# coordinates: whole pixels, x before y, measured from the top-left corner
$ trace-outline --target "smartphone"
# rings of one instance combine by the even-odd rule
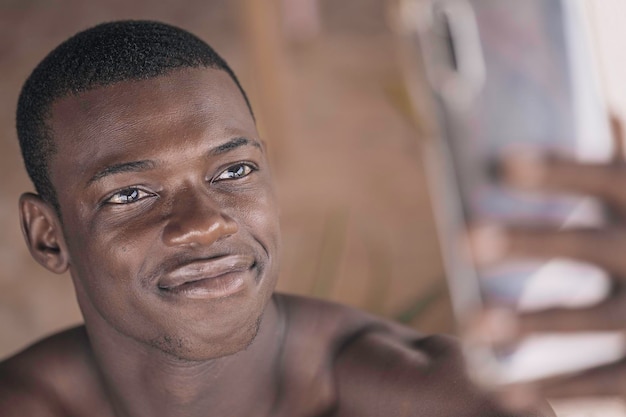
[[[461,327],[485,307],[500,307],[519,312],[559,307],[580,308],[600,302],[609,295],[610,282],[604,271],[591,265],[566,259],[509,261],[491,268],[477,268],[462,249],[459,240],[470,223],[485,222],[512,224],[548,224],[563,228],[582,226],[598,226],[607,221],[606,213],[598,203],[589,197],[573,195],[542,195],[509,188],[494,177],[492,167],[504,154],[518,150],[557,154],[588,162],[610,161],[613,150],[609,119],[602,99],[583,0],[403,0],[400,15],[406,47],[419,58],[419,65],[407,66],[409,85],[414,97],[424,96],[415,75],[417,67],[424,73],[434,110],[436,140],[428,141],[427,162],[444,260],[455,313]],[[623,336],[615,331],[585,333],[532,335],[515,346],[503,349],[483,343],[464,342],[471,374],[484,385],[499,385],[524,382],[575,372],[623,358],[626,344]]]

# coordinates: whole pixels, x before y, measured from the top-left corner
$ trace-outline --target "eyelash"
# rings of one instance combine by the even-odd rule
[[[128,187],[123,189],[116,192],[105,200],[104,204],[118,205],[122,205],[131,204],[139,201],[149,197],[155,196],[155,194],[147,191],[139,187]],[[116,197],[125,195],[124,199],[125,198],[130,198],[129,194],[137,194],[139,195],[144,194],[143,196],[137,197],[134,201],[116,202],[113,201]]]
[[[120,205],[125,205],[135,203],[149,197],[155,196],[156,194],[147,191],[139,187],[132,186],[134,187],[128,187],[117,191],[105,200],[103,204]],[[256,166],[248,162],[240,162],[230,166],[223,170],[215,177],[211,178],[210,183],[214,183],[224,181],[230,181],[244,178],[259,169]],[[228,172],[233,172],[236,168],[239,172],[242,168],[244,172],[236,175],[241,175],[237,177],[219,178],[219,177]],[[116,197],[127,198],[125,199],[131,198],[132,195],[137,195],[133,201],[123,201],[115,202],[113,201]]]
[[[258,170],[257,166],[249,162],[239,162],[229,166],[223,170],[216,176],[212,178],[209,182],[212,183],[224,181],[228,181],[240,179],[246,177],[252,173]],[[230,171],[231,172],[237,169],[238,171],[243,168],[244,172],[237,177],[219,178],[221,176],[226,173]]]

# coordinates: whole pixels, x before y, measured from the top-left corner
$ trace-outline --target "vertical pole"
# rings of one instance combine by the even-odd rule
[[[289,135],[289,109],[287,105],[287,88],[289,72],[284,42],[281,32],[281,24],[279,2],[275,0],[240,0],[240,19],[242,26],[242,31],[247,50],[249,73],[250,77],[253,82],[252,95],[253,99],[257,105],[255,109],[262,137],[269,144],[269,152],[275,166],[278,170],[282,164]]]

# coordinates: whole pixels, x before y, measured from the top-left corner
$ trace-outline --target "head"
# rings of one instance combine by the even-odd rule
[[[259,321],[271,295],[278,272],[279,235],[276,204],[269,169],[246,95],[230,68],[207,44],[181,29],[155,22],[126,21],[103,24],[73,36],[48,55],[26,81],[18,104],[17,127],[25,163],[38,194],[23,194],[20,205],[23,232],[34,258],[51,271],[60,273],[69,269],[89,332],[111,333],[138,344],[184,359],[203,360],[234,353],[246,347],[254,339]]]
[[[99,25],[75,35],[54,49],[34,70],[23,86],[19,99],[16,120],[17,131],[25,166],[38,194],[58,210],[56,192],[50,181],[48,168],[49,158],[55,151],[54,141],[47,123],[51,106],[57,99],[123,81],[146,79],[164,75],[177,69],[192,68],[217,68],[227,73],[239,89],[252,113],[247,96],[231,68],[209,45],[189,32],[160,22],[144,21],[119,21]]]

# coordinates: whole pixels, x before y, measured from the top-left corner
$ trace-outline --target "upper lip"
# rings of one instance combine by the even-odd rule
[[[164,276],[157,282],[160,289],[172,289],[181,285],[205,279],[216,278],[223,275],[231,273],[247,271],[253,267],[255,263],[254,258],[248,255],[228,255],[219,257],[196,259],[180,265]]]

